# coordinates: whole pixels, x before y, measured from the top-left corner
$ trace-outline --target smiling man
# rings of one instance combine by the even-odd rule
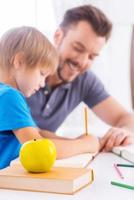
[[[89,106],[89,108],[93,110],[100,119],[111,125],[111,128],[100,141],[100,147],[109,152],[114,146],[121,145],[126,145],[134,142],[134,116],[126,111],[105,89],[101,82],[90,69],[94,60],[99,54],[109,37],[111,32],[112,26],[111,22],[107,18],[100,10],[90,5],[86,5],[84,6],[76,7],[71,9],[66,12],[62,21],[54,36],[55,46],[59,54],[59,66],[57,72],[51,76],[48,77],[46,87],[41,89],[27,101],[31,109],[33,117],[40,128],[40,132],[44,137],[48,137],[59,142],[59,149],[65,156],[64,157],[80,153],[89,152],[89,146],[92,145],[91,139],[84,135],[78,138],[71,140],[59,137],[54,134],[56,130],[62,123],[65,119],[80,102],[83,102]]]

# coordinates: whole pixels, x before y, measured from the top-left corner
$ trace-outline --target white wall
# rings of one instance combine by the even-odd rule
[[[46,1],[40,0],[0,0],[0,36],[6,31],[11,28],[18,26],[25,26],[23,25],[29,26],[33,26],[44,32],[49,38],[52,38],[52,35],[55,30],[57,26],[56,22],[53,8],[51,0],[44,0]]]
[[[112,36],[103,50],[100,56],[95,62],[92,69],[100,78],[105,85],[106,88],[110,93],[113,96],[129,110],[133,109],[132,108],[131,98],[130,81],[130,53],[131,43],[132,25],[134,22],[134,1],[128,0],[98,0],[90,0],[89,2],[98,7],[102,9],[109,17],[113,23],[113,29]],[[83,115],[84,117],[83,109],[84,105],[82,103],[67,119],[61,128],[56,132],[62,135],[73,137],[80,134],[84,131],[84,126],[83,121],[84,123]],[[89,112],[89,126],[90,132],[94,132],[98,135],[103,135],[109,127],[103,123],[99,120],[94,115],[90,110]]]
[[[86,4],[91,4],[98,7],[99,8],[104,11],[106,15],[110,18],[111,18],[114,23],[121,23],[126,24],[131,23],[131,25],[134,21],[134,4],[133,0],[69,0],[51,0],[55,9],[56,19],[57,23],[59,24],[62,19],[63,15],[65,11],[66,10],[72,7],[81,5]]]

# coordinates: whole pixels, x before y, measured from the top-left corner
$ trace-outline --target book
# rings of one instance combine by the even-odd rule
[[[87,153],[83,153],[85,154],[81,154],[73,156],[68,158],[56,160],[55,164],[53,165],[56,166],[71,167],[81,168],[85,168],[88,167],[88,166],[93,159],[95,155],[96,154]]]
[[[95,156],[97,154],[85,153],[83,154],[81,154],[73,156],[68,158],[56,160],[54,164],[55,167],[60,167],[58,166],[64,167],[68,167],[83,168],[88,167],[88,166]],[[19,161],[19,159],[14,159],[16,160],[11,161],[10,166],[21,163]]]
[[[114,147],[112,151],[114,153],[127,160],[133,163],[134,163],[134,145],[129,145],[127,146],[122,146]]]
[[[93,179],[93,171],[92,169],[80,168],[60,167],[53,167],[50,172],[42,173],[30,173],[25,170],[20,163],[16,165],[13,165],[6,168],[2,170],[0,170],[0,188],[8,189],[23,190],[32,191],[49,192],[54,193],[69,194],[73,194],[81,189],[86,186],[92,183]]]

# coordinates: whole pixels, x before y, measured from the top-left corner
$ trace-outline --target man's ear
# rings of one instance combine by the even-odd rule
[[[63,39],[64,35],[64,33],[62,29],[60,28],[58,28],[55,33],[54,36],[54,42],[56,47],[58,47],[61,43]]]
[[[13,65],[15,69],[19,69],[24,62],[23,59],[24,61],[24,57],[22,53],[18,53],[14,56]]]

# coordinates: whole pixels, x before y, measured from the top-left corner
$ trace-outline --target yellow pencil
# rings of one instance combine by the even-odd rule
[[[88,135],[88,114],[87,107],[85,107],[84,110],[84,116],[85,130],[85,134]]]

